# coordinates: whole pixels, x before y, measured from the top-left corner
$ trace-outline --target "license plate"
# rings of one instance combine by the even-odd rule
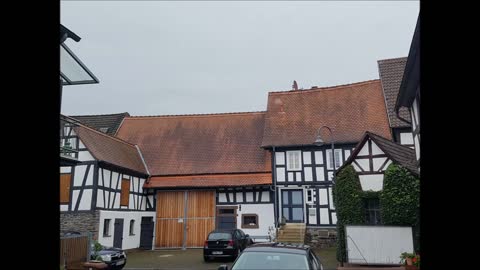
[[[123,260],[121,260],[117,262],[116,261],[116,265],[123,265],[125,262],[125,260],[121,259]]]
[[[213,251],[212,254],[215,255],[219,255],[224,253],[221,251]]]

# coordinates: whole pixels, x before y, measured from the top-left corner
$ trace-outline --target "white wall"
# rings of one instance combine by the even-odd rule
[[[88,150],[84,151],[79,151],[78,160],[81,161],[91,161],[95,160],[94,158]],[[86,147],[80,139],[79,140],[79,148],[86,148]]]
[[[363,191],[369,191],[367,190],[376,191],[381,191],[383,188],[383,182],[384,174],[374,174],[370,175],[359,175],[359,177],[361,185]]]
[[[98,239],[99,243],[109,247],[113,246],[114,232],[114,225],[115,219],[124,218],[123,231],[123,236],[122,249],[129,249],[138,248],[140,244],[141,218],[148,216],[153,217],[154,222],[156,222],[156,212],[152,211],[151,212],[129,211],[107,211],[101,210],[100,213],[99,234]],[[107,237],[103,237],[104,219],[111,219],[110,226],[110,232],[111,236]],[[129,235],[129,229],[131,219],[135,219],[134,230],[134,235]],[[153,239],[155,239],[155,235],[154,235]]]
[[[268,236],[268,226],[274,226],[274,208],[273,203],[269,204],[241,204],[241,210],[237,209],[237,227],[245,232],[245,234],[249,234],[253,239],[253,236]],[[259,229],[241,228],[242,220],[242,214],[258,214]],[[259,238],[256,242],[262,241]]]
[[[376,226],[354,226],[346,225],[347,245],[347,257],[349,263],[389,264],[398,264],[400,260],[400,254],[404,252],[413,253],[413,246],[412,227]]]

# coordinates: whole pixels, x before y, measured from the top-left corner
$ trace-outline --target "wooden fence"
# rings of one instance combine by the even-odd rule
[[[89,256],[90,246],[90,239],[89,235],[73,235],[75,236],[61,237],[60,240],[60,265],[66,266],[66,269],[82,269],[78,267],[84,262],[86,262]]]

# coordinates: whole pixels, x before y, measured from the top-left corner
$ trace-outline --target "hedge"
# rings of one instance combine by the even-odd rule
[[[365,212],[363,204],[362,191],[358,175],[357,174],[352,165],[348,165],[338,173],[335,179],[335,184],[332,192],[337,216],[337,260],[340,262],[346,262],[345,233],[345,228],[344,224],[355,225],[361,225],[365,223]]]
[[[419,251],[419,225],[420,217],[419,213],[420,201],[420,180],[404,168],[398,165],[391,163],[385,172],[383,190],[380,194],[381,216],[384,225],[390,225],[413,226],[414,242],[415,250]]]

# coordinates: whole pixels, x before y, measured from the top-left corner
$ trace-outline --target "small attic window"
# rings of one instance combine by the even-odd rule
[[[104,133],[107,133],[109,129],[108,127],[102,127],[104,128],[100,128],[100,131]]]

